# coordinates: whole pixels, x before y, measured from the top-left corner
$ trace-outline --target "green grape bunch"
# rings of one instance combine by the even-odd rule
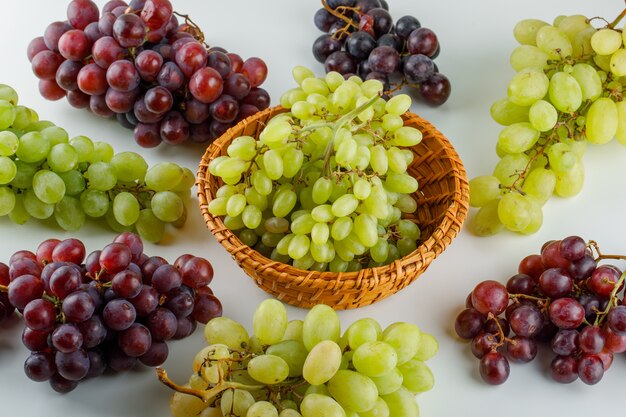
[[[150,168],[142,156],[133,152],[123,152],[115,154],[113,148],[105,142],[94,141],[84,136],[69,137],[68,132],[48,121],[41,121],[34,110],[18,104],[18,94],[8,85],[0,85],[0,217],[7,216],[16,224],[24,224],[32,218],[41,220],[53,218],[60,227],[67,231],[76,231],[82,227],[87,218],[104,219],[110,228],[117,232],[136,231],[144,239],[151,242],[158,242],[164,237],[166,223],[171,223],[176,226],[182,226],[186,220],[191,188],[195,182],[195,176],[192,171],[172,163],[159,163]]]
[[[322,78],[315,77],[311,71],[303,67],[295,67],[293,74],[298,86],[286,92],[281,99],[281,105],[288,111],[274,116],[263,128],[258,139],[248,136],[236,137],[227,148],[227,154],[213,159],[208,166],[209,172],[224,182],[207,208],[213,216],[224,216],[224,224],[238,235],[242,242],[275,261],[287,263],[304,270],[343,272],[385,265],[416,250],[420,235],[420,228],[410,217],[418,206],[412,195],[418,188],[418,182],[407,171],[415,156],[410,148],[422,141],[422,133],[416,128],[404,125],[402,115],[410,109],[411,99],[406,95],[398,95],[387,101],[382,98],[383,85],[377,80],[364,81],[355,76],[345,80],[339,73],[331,72]]]
[[[350,325],[342,335],[338,314],[329,306],[319,304],[310,310],[303,320],[288,320],[287,311],[280,301],[268,299],[259,304],[253,316],[254,335],[249,335],[243,325],[224,316],[207,322],[204,335],[208,343],[194,358],[192,375],[184,386],[175,384],[163,369],[157,369],[159,380],[176,391],[170,400],[170,410],[173,417],[201,416],[206,417],[354,417],[396,416],[419,417],[419,408],[415,395],[430,390],[434,385],[433,373],[425,362],[436,354],[439,344],[433,336],[422,331],[412,323],[396,322],[383,329],[377,321],[371,318],[361,318]]]
[[[553,196],[570,197],[579,193],[583,186],[585,174],[582,158],[588,143],[600,146],[614,139],[626,146],[626,103],[623,92],[626,81],[626,34],[615,27],[626,13],[622,13],[615,21],[601,28],[592,26],[598,19],[593,20],[581,15],[558,16],[552,25],[537,19],[522,20],[514,27],[514,36],[520,45],[514,49],[510,57],[510,65],[517,72],[508,84],[507,97],[497,101],[491,107],[491,117],[504,127],[499,134],[496,151],[500,158],[491,175],[478,176],[470,181],[470,205],[479,208],[470,221],[469,226],[473,233],[482,236],[492,235],[506,229],[523,234],[533,234],[539,230],[543,222],[542,206]]]

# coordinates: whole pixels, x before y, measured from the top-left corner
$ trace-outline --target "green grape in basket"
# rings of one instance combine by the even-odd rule
[[[238,235],[242,242],[274,260],[291,264],[299,269],[338,272],[357,271],[363,268],[386,265],[414,251],[420,236],[420,229],[409,215],[415,212],[417,204],[412,195],[418,188],[418,182],[407,171],[415,156],[410,149],[422,140],[422,133],[416,128],[405,126],[402,115],[410,109],[410,96],[400,94],[387,101],[382,98],[383,86],[378,80],[363,81],[355,75],[347,80],[337,72],[331,72],[322,78],[315,77],[311,71],[303,67],[296,67],[292,73],[299,86],[286,92],[281,99],[281,105],[289,111],[273,117],[256,138],[244,136],[234,139],[227,149],[227,154],[213,159],[209,165],[209,172],[224,182],[207,208],[213,216],[224,216],[224,224]]]

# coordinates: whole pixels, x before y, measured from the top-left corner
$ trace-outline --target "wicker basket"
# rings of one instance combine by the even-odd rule
[[[282,107],[274,107],[258,113],[244,120],[229,130],[207,149],[200,163],[197,181],[199,204],[208,228],[244,270],[260,287],[280,300],[293,305],[308,308],[318,304],[326,304],[336,309],[349,309],[371,304],[388,297],[412,283],[451,242],[459,232],[468,211],[469,189],[465,170],[456,152],[447,139],[428,122],[411,113],[405,115],[405,125],[419,128],[423,134],[423,141],[412,149],[415,157],[408,172],[419,181],[419,189],[415,196],[419,205],[414,216],[422,232],[419,246],[415,251],[387,266],[364,269],[358,272],[342,273],[307,271],[295,268],[290,265],[272,261],[241,242],[239,238],[225,226],[221,217],[216,217],[209,213],[208,206],[221,184],[208,170],[208,164],[212,159],[225,154],[227,148],[233,139],[243,135],[258,137],[264,125],[275,115],[285,111]]]

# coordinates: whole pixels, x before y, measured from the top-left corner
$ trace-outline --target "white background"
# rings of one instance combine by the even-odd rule
[[[453,318],[463,308],[465,297],[475,284],[486,279],[505,280],[516,271],[519,259],[538,251],[544,241],[574,234],[598,241],[606,253],[626,253],[624,211],[626,200],[626,149],[614,142],[600,147],[590,146],[585,156],[586,184],[580,195],[566,200],[555,198],[544,207],[544,227],[534,236],[503,234],[489,238],[475,238],[465,229],[419,280],[405,290],[373,306],[339,313],[344,328],[360,317],[376,317],[384,326],[396,321],[410,321],[436,336],[442,347],[430,364],[436,377],[435,389],[418,397],[423,416],[465,416],[506,414],[511,417],[538,415],[585,416],[595,414],[618,415],[623,412],[623,382],[626,375],[625,355],[616,356],[613,366],[598,385],[589,387],[579,381],[566,386],[551,381],[546,371],[552,356],[547,350],[529,365],[512,365],[510,379],[499,388],[484,384],[477,373],[478,362],[465,344],[453,337]],[[409,13],[438,34],[442,50],[436,64],[452,81],[452,97],[441,108],[429,108],[417,102],[411,109],[435,124],[453,143],[464,162],[470,177],[490,173],[497,161],[494,149],[499,127],[488,117],[491,103],[505,95],[507,83],[513,73],[508,64],[509,54],[516,45],[511,32],[516,21],[532,17],[550,21],[559,14],[616,17],[624,6],[619,0],[429,1],[390,0],[391,13],[396,19]],[[259,56],[266,60],[270,72],[265,86],[276,104],[282,92],[294,86],[290,73],[293,65],[307,65],[320,75],[324,71],[311,55],[311,44],[320,33],[313,24],[313,15],[320,5],[318,0],[224,1],[174,1],[175,10],[190,14],[204,29],[208,43],[226,48],[244,57]],[[153,371],[145,368],[120,375],[109,375],[82,384],[67,396],[54,393],[46,383],[35,383],[26,378],[21,367],[28,354],[20,340],[21,324],[16,318],[0,328],[0,400],[2,415],[37,416],[168,416],[168,390],[156,381]],[[13,86],[19,92],[21,104],[35,108],[41,116],[67,129],[71,135],[85,134],[96,140],[110,141],[117,151],[129,150],[141,152],[150,164],[170,160],[195,170],[203,150],[199,147],[162,147],[146,151],[135,146],[131,131],[60,102],[47,102],[38,94],[36,81],[26,57],[26,46],[33,37],[41,35],[50,21],[64,20],[67,1],[3,1],[3,23],[0,29],[0,82]],[[209,258],[217,271],[212,287],[224,306],[224,313],[250,327],[255,305],[267,296],[236,265],[206,229],[198,209],[192,206],[185,229],[173,232],[161,246],[146,245],[146,254],[163,256],[172,262],[178,255],[189,252]],[[85,241],[88,251],[100,249],[112,240],[114,233],[92,222],[77,233],[67,234],[52,225],[34,221],[21,227],[0,218],[0,260],[7,262],[10,255],[20,249],[34,250],[43,239],[75,236]],[[199,330],[191,338],[170,344],[170,357],[165,366],[173,378],[183,383],[189,375],[193,355],[205,345]],[[307,311],[289,307],[290,318],[303,318]]]

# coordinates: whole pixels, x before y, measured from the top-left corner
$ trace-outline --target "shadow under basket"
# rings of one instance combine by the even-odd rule
[[[409,174],[418,180],[419,188],[415,195],[418,210],[410,217],[420,226],[421,236],[417,249],[408,255],[385,266],[343,273],[308,271],[269,259],[245,244],[223,224],[223,219],[209,214],[208,205],[223,182],[211,174],[208,169],[209,162],[216,157],[226,154],[227,148],[236,137],[247,135],[258,138],[264,126],[274,115],[287,111],[279,106],[258,113],[242,121],[230,129],[208,147],[199,165],[197,181],[199,204],[207,226],[220,244],[224,246],[246,273],[264,290],[284,302],[304,308],[310,308],[317,304],[326,304],[338,310],[355,308],[372,304],[389,296],[408,286],[422,274],[436,257],[443,252],[459,232],[468,212],[469,188],[465,169],[457,153],[447,139],[432,125],[415,114],[407,113],[403,116],[406,126],[417,127],[423,134],[423,141],[412,148],[414,159],[408,170]]]

